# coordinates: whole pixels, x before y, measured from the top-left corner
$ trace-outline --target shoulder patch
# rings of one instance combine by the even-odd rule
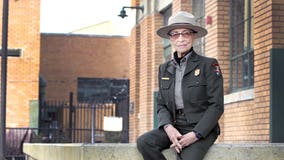
[[[221,70],[219,65],[216,61],[216,63],[213,63],[212,66],[214,67],[214,71],[216,74],[216,75],[220,76],[221,74]]]

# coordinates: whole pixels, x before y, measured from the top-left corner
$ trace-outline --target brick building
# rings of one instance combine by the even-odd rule
[[[130,79],[130,104],[131,110],[129,124],[130,142],[135,142],[137,136],[153,128],[156,122],[154,115],[155,97],[158,87],[157,72],[159,64],[170,58],[171,48],[167,40],[163,40],[156,35],[156,30],[167,23],[167,19],[171,14],[181,10],[189,11],[198,17],[198,21],[209,31],[208,35],[195,44],[195,50],[206,56],[215,57],[219,60],[224,77],[225,111],[220,121],[222,131],[219,141],[231,143],[248,142],[283,142],[284,132],[280,124],[283,120],[283,99],[281,95],[283,76],[282,64],[283,56],[284,40],[284,2],[280,0],[255,0],[251,1],[243,0],[239,1],[227,0],[162,0],[155,1],[147,0],[133,0],[132,5],[144,5],[144,11],[137,10],[137,23],[133,29],[130,37],[114,37],[46,34],[40,35],[39,28],[40,1],[36,0],[18,1],[10,1],[9,24],[9,40],[8,44],[9,52],[7,78],[7,127],[19,127],[36,126],[31,119],[33,111],[38,107],[39,87],[39,69],[47,82],[46,93],[46,99],[67,99],[69,91],[77,92],[76,84],[79,77],[86,77]],[[104,59],[108,55],[113,59]]]
[[[208,56],[217,58],[220,64],[223,73],[224,79],[225,111],[220,121],[222,133],[218,140],[219,142],[234,143],[243,143],[284,142],[283,134],[284,132],[280,124],[283,119],[283,102],[280,97],[284,86],[278,81],[283,80],[283,70],[278,69],[282,67],[284,42],[284,1],[276,0],[254,0],[250,1],[244,0],[239,1],[227,0],[165,0],[167,1],[132,0],[132,6],[144,6],[144,11],[137,10],[137,25],[133,28],[131,36],[130,73],[130,104],[134,111],[130,116],[130,142],[134,142],[139,135],[153,128],[156,122],[154,110],[155,102],[155,94],[158,89],[157,73],[159,64],[167,60],[171,53],[171,48],[167,40],[163,40],[156,35],[156,30],[167,23],[167,19],[171,14],[181,10],[192,12],[196,16],[198,21],[208,30],[208,35],[204,38],[198,40],[194,47],[199,53]]]
[[[40,48],[40,0],[35,0],[23,1],[14,0],[9,2],[8,35],[8,48],[7,85],[6,124],[7,127],[27,127],[36,125],[31,119],[31,115],[37,109],[39,92],[38,88],[39,82],[39,70]],[[2,8],[2,3],[0,3],[0,8]],[[1,25],[2,23],[2,19],[0,19]],[[2,14],[2,9],[0,13]],[[14,118],[19,117],[21,118]]]
[[[70,34],[61,34],[41,33],[41,40],[40,74],[45,80],[46,84],[41,93],[41,102],[46,101],[42,106],[47,114],[42,114],[39,127],[50,126],[55,125],[63,128],[67,132],[62,132],[62,135],[69,135],[70,142],[77,143],[103,142],[108,140],[106,134],[102,133],[102,129],[104,120],[104,116],[116,116],[123,117],[123,124],[127,124],[128,123],[129,87],[129,37],[122,36]],[[128,125],[123,125],[123,134],[121,141],[128,142]],[[64,107],[65,105],[74,107],[73,111],[68,110],[69,107]],[[93,122],[96,131],[93,135],[92,130]]]
[[[8,39],[7,97],[6,118],[6,126],[15,128],[24,127],[38,127],[39,119],[38,114],[40,85],[40,76],[44,79],[46,83],[44,94],[46,99],[57,100],[68,100],[69,92],[74,92],[75,99],[77,95],[77,77],[90,78],[119,79],[128,81],[129,75],[128,57],[129,53],[129,38],[124,36],[106,36],[100,35],[92,36],[88,35],[56,34],[40,34],[40,0],[34,0],[25,1],[21,0],[9,1],[9,16]],[[0,19],[1,25],[3,20]],[[0,6],[2,9],[2,2]]]
[[[77,99],[78,87],[78,80],[81,78],[90,78],[113,79],[123,79],[128,80],[129,76],[129,64],[128,66],[129,58],[129,38],[124,36],[114,36],[92,35],[64,34],[53,34],[43,33],[41,36],[41,55],[40,72],[44,78],[47,85],[45,89],[45,100],[68,100],[69,96],[69,92],[74,92],[74,99]]]

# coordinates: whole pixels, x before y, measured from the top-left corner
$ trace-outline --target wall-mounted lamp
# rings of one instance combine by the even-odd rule
[[[127,7],[129,6],[124,6],[120,12],[121,13],[117,16],[121,16],[119,17],[124,18],[128,16],[126,13],[125,8],[136,9],[141,9],[141,10],[143,14],[144,8],[144,6],[133,6]]]

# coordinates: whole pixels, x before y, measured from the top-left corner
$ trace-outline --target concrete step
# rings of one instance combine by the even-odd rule
[[[143,160],[142,156],[139,153],[136,148],[136,144],[99,143],[95,144],[53,144],[31,143],[24,143],[24,153],[28,155],[29,160],[91,160]],[[266,143],[264,144],[215,144],[211,147],[204,160],[284,160],[284,143],[278,143]],[[171,149],[167,149],[163,153],[167,158],[169,160],[176,160],[175,152]]]

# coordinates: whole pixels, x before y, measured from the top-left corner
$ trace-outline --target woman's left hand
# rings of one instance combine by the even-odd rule
[[[190,132],[186,134],[181,136],[180,140],[179,138],[179,143],[183,148],[192,144],[197,141],[198,141],[198,139],[195,134],[194,132]],[[174,147],[176,146],[172,146],[170,147]],[[173,143],[172,145],[174,145]]]

